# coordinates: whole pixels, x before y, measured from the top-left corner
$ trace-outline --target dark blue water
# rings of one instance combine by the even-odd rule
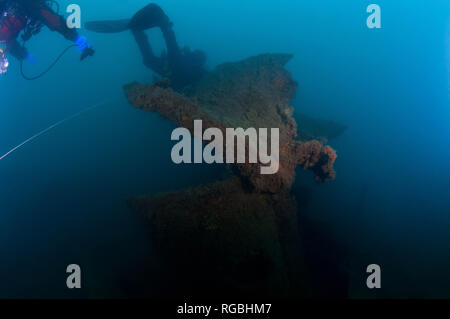
[[[450,241],[450,156],[449,49],[450,23],[448,0],[377,1],[382,10],[382,30],[369,30],[365,23],[367,2],[359,0],[344,1],[240,1],[236,0],[200,1],[161,0],[160,4],[173,21],[180,43],[208,52],[209,67],[266,52],[287,52],[296,55],[287,67],[300,85],[293,106],[304,113],[340,122],[350,127],[346,133],[330,143],[338,151],[337,180],[325,185],[315,185],[310,174],[300,172],[297,184],[313,189],[306,213],[310,218],[329,224],[333,241],[348,251],[351,277],[350,292],[351,297],[450,297],[449,253]],[[0,297],[74,297],[65,287],[65,267],[70,263],[80,263],[87,279],[85,289],[76,296],[101,297],[133,295],[133,288],[125,289],[127,274],[153,267],[148,229],[141,219],[128,210],[125,200],[131,195],[179,189],[212,180],[217,167],[176,167],[170,160],[172,124],[156,115],[133,109],[124,98],[122,86],[132,81],[152,82],[153,74],[142,66],[139,52],[131,34],[99,35],[82,31],[97,50],[95,57],[80,64],[77,50],[70,51],[45,78],[29,83],[20,77],[17,62],[13,60],[9,73],[0,79],[0,153],[4,153],[30,136],[67,116],[99,102],[105,105],[56,128],[0,162]],[[79,1],[84,20],[129,17],[148,1]],[[68,43],[57,34],[45,30],[27,45],[37,60],[37,65],[25,65],[27,73],[36,74],[51,62]],[[365,289],[365,267],[372,263],[380,264],[383,271],[383,292],[375,294]],[[158,51],[163,43],[157,30],[148,33]],[[64,9],[69,1],[59,1]]]

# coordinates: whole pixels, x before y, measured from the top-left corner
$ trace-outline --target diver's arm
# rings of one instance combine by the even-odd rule
[[[83,60],[88,56],[92,56],[95,52],[91,46],[86,42],[86,38],[79,35],[75,28],[69,28],[64,17],[59,15],[46,5],[41,4],[38,9],[41,21],[51,30],[59,33],[69,40],[75,43],[75,44],[82,53],[81,60]]]
[[[50,30],[55,31],[61,34],[67,39],[71,41],[75,41],[78,37],[78,33],[75,28],[69,28],[66,23],[66,21],[63,16],[61,16],[56,13],[50,8],[46,5],[42,4],[38,8],[40,19]]]
[[[165,73],[162,59],[155,56],[151,47],[150,43],[146,34],[141,30],[132,30],[132,32],[138,45],[143,58],[143,62],[145,66],[152,70],[156,73],[162,76]]]

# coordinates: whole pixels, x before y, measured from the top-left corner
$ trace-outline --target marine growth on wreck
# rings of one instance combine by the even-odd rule
[[[298,138],[298,130],[290,102],[295,95],[297,84],[284,67],[293,56],[285,54],[265,54],[237,62],[221,65],[181,93],[175,91],[164,81],[149,85],[132,83],[125,86],[125,92],[130,104],[145,111],[151,111],[194,133],[194,120],[202,120],[204,130],[211,127],[218,128],[224,133],[227,127],[254,128],[264,127],[279,128],[280,142],[279,171],[272,175],[261,175],[257,164],[233,164],[233,176],[215,183],[171,193],[137,196],[129,199],[129,206],[149,219],[154,243],[167,275],[179,278],[180,288],[192,294],[220,295],[230,291],[237,295],[250,293],[263,296],[308,295],[308,273],[304,264],[297,226],[297,202],[289,192],[295,179],[295,167],[300,166],[311,171],[318,183],[328,182],[336,177],[333,165],[337,157],[336,152],[322,140]]]

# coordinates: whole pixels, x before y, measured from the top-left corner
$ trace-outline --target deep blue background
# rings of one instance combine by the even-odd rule
[[[205,50],[209,56],[209,67],[266,52],[287,52],[296,55],[288,67],[300,85],[293,106],[304,113],[337,121],[349,126],[349,131],[330,144],[338,151],[337,180],[325,185],[315,185],[309,172],[299,172],[298,185],[312,187],[313,197],[306,212],[311,218],[331,224],[333,240],[348,250],[351,279],[350,295],[354,297],[450,297],[450,231],[450,105],[449,101],[450,39],[450,4],[445,0],[376,1],[382,8],[382,30],[369,30],[366,26],[368,1],[302,0],[257,1],[227,0],[160,0],[160,4],[173,21],[180,43]],[[77,50],[70,51],[46,78],[29,83],[20,77],[17,61],[11,59],[10,73],[0,78],[0,153],[4,153],[30,136],[59,120],[93,104],[106,101],[105,105],[55,129],[0,162],[0,297],[70,297],[73,293],[65,289],[65,267],[70,263],[79,263],[84,270],[86,285],[81,296],[120,296],[124,293],[117,289],[121,277],[131,268],[145,266],[151,257],[148,231],[145,225],[126,208],[125,200],[129,195],[178,189],[213,179],[214,167],[176,167],[170,160],[172,124],[156,115],[132,109],[123,95],[122,85],[131,81],[150,82],[154,76],[142,64],[138,49],[130,34],[100,35],[81,30],[98,51],[95,57],[80,64]],[[118,0],[100,1],[79,0],[84,20],[128,17],[149,2],[133,0],[131,5]],[[27,45],[37,60],[37,65],[25,65],[27,74],[35,74],[47,66],[68,43],[57,34],[45,30]],[[383,291],[376,294],[365,289],[365,266],[379,262],[383,272]],[[160,50],[163,42],[157,30],[149,32],[153,44]],[[70,1],[60,1],[62,9]]]

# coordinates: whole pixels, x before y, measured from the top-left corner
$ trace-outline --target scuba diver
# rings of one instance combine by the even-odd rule
[[[177,43],[175,34],[173,30],[173,24],[161,8],[155,4],[149,4],[134,15],[131,19],[89,22],[85,24],[85,28],[91,31],[102,33],[116,33],[128,30],[131,31],[137,43],[143,58],[144,65],[159,75],[168,78],[172,87],[176,89],[180,89],[194,82],[202,77],[206,72],[204,65],[206,61],[206,54],[199,50],[193,51],[188,47],[180,48]],[[160,29],[163,35],[168,50],[159,57],[155,56],[145,31],[155,27]]]
[[[34,35],[38,34],[43,26],[47,26],[50,30],[58,32],[68,40],[74,42],[73,46],[77,47],[81,53],[80,61],[89,56],[93,56],[95,52],[90,44],[88,44],[85,37],[79,35],[77,31],[68,27],[63,16],[58,15],[52,8],[53,4],[59,5],[55,0],[0,0],[0,44],[6,45],[5,49],[0,49],[0,74],[6,73],[9,65],[7,54],[9,54],[20,61],[27,60],[32,63],[34,60],[25,47],[19,43],[18,38],[19,34],[23,32],[21,36],[24,43]]]

